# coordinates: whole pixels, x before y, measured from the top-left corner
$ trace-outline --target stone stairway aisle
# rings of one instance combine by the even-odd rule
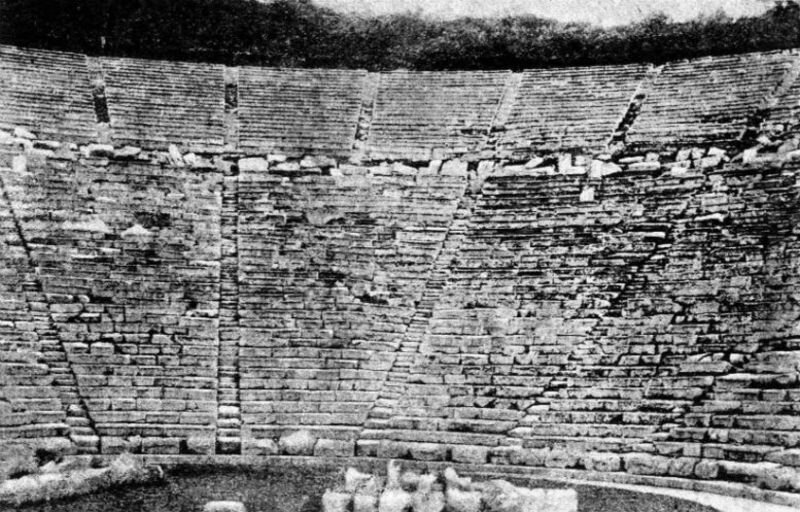
[[[220,313],[218,375],[218,406],[216,452],[224,454],[241,454],[241,423],[239,390],[238,349],[239,334],[238,323],[238,217],[237,213],[238,195],[238,172],[234,166],[225,163],[224,168],[221,227],[222,235],[222,255],[220,283]]]
[[[49,313],[48,300],[40,276],[27,281],[23,286],[30,313],[38,335],[43,359],[49,368],[59,397],[66,412],[66,433],[75,445],[78,453],[85,454],[100,453],[100,440],[85,403],[80,395],[76,376],[70,366],[66,350],[60,340]],[[2,192],[2,199],[15,219],[17,235],[24,245],[31,271],[31,276],[35,276],[35,266],[30,249],[27,245],[22,226],[6,191],[5,184],[0,178],[0,188]],[[54,425],[54,435],[63,435],[63,425]]]
[[[455,211],[453,220],[443,240],[441,250],[435,259],[426,285],[392,365],[374,407],[370,411],[365,426],[366,430],[373,429],[388,428],[388,424],[399,399],[405,393],[405,387],[410,371],[417,366],[420,355],[420,348],[428,331],[429,322],[433,314],[435,306],[439,303],[449,278],[451,264],[458,254],[460,248],[466,237],[471,217],[473,200],[467,187]]]

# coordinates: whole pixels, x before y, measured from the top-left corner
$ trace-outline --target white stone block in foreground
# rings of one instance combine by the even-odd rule
[[[213,501],[206,503],[203,509],[203,512],[246,512],[246,509],[243,503],[236,501]]]

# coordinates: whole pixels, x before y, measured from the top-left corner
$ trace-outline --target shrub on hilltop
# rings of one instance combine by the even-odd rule
[[[275,66],[359,68],[382,70],[402,68],[429,70],[464,69],[505,69],[638,62],[656,62],[687,57],[800,47],[800,7],[795,0],[778,3],[762,15],[733,19],[721,13],[678,24],[662,14],[631,25],[603,28],[581,23],[565,23],[533,16],[508,16],[503,18],[438,20],[411,13],[374,17],[343,14],[316,5],[309,0],[275,0],[265,3],[251,0],[0,0],[0,43],[110,55]]]

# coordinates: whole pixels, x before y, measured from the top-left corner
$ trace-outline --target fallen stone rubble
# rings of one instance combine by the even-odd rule
[[[163,479],[163,471],[157,466],[145,466],[142,461],[128,454],[122,454],[106,465],[102,465],[90,456],[71,457],[60,462],[52,461],[38,468],[28,468],[30,473],[0,482],[0,506],[12,506],[16,507],[27,504],[58,499],[92,493],[103,489],[126,484],[141,484],[157,482]]]
[[[575,489],[547,489],[518,487],[504,480],[493,480],[486,482],[474,482],[469,478],[459,476],[451,467],[439,474],[427,473],[421,474],[410,470],[403,472],[397,461],[389,461],[385,478],[360,472],[352,467],[346,470],[343,484],[332,490],[327,490],[322,499],[324,512],[440,512],[446,511],[451,512],[578,512],[578,498]]]

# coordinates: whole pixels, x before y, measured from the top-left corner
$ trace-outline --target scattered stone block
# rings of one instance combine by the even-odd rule
[[[34,140],[38,137],[34,133],[22,127],[15,127],[13,131],[13,136],[19,138]]]
[[[712,214],[704,215],[695,217],[694,220],[696,222],[712,222],[721,223],[725,221],[726,217],[723,213],[714,213]]]
[[[407,512],[407,509],[411,506],[412,500],[411,494],[399,488],[387,488],[381,495],[379,500],[378,509],[379,512]]]
[[[195,435],[187,437],[186,444],[187,452],[191,454],[212,455],[214,454],[216,446],[216,438],[212,435]]]
[[[345,479],[344,487],[345,491],[353,493],[358,493],[371,495],[375,495],[378,490],[378,482],[374,475],[361,472],[354,468],[351,467],[346,470],[344,479]]]
[[[553,449],[547,455],[544,464],[546,467],[555,468],[570,468],[576,466],[578,459],[577,455],[568,451],[559,449]]]
[[[353,496],[353,512],[378,512],[378,496],[373,494],[358,494],[358,493]]]
[[[203,512],[246,512],[246,507],[242,502],[236,501],[212,501],[205,504],[203,508]]]
[[[314,455],[321,457],[351,457],[354,455],[355,445],[354,441],[348,440],[324,439],[318,439],[314,448]]]
[[[664,475],[668,474],[670,466],[670,459],[666,457],[646,454],[635,453],[624,455],[625,470],[629,473],[644,475]]]
[[[167,154],[170,164],[177,167],[183,167],[185,164],[181,152],[175,144],[170,144],[168,147],[168,152]]]
[[[21,154],[19,155],[15,155],[12,160],[12,172],[19,174],[23,174],[27,172],[27,157]]]
[[[301,170],[301,165],[297,162],[290,162],[286,161],[284,162],[280,162],[273,166],[273,170],[277,172],[297,172]]]
[[[595,189],[592,187],[586,187],[581,191],[579,198],[580,202],[591,202],[595,200]]]
[[[440,172],[441,175],[450,176],[455,176],[462,177],[466,176],[468,167],[468,163],[463,161],[457,160],[449,160],[443,163]]]
[[[525,168],[532,169],[537,167],[544,163],[544,159],[540,157],[533,157],[525,164]]]
[[[455,488],[451,488],[448,486],[445,492],[446,509],[451,512],[481,512],[482,508],[482,495],[480,491],[467,491]]]
[[[132,146],[124,146],[124,147],[114,150],[113,155],[112,155],[114,159],[122,160],[129,159],[133,159],[141,154],[141,148],[136,147]]]
[[[442,512],[445,507],[445,497],[442,491],[432,489],[437,478],[435,475],[427,474],[420,477],[417,485],[417,489],[412,496],[412,507],[415,512]]]
[[[486,512],[578,512],[577,494],[574,489],[533,489],[521,488],[502,480],[493,480],[485,488],[483,495]]]
[[[74,496],[92,493],[105,488],[127,484],[151,482],[163,479],[163,471],[157,467],[145,467],[140,460],[128,454],[123,454],[111,462],[108,467],[58,471],[26,476],[0,483],[0,507],[18,507],[25,504],[54,500]]]
[[[489,451],[489,447],[466,445],[454,445],[451,450],[451,457],[454,462],[458,462],[482,464],[487,462]]]
[[[86,157],[99,158],[110,158],[114,156],[115,151],[113,146],[108,144],[89,144],[89,145],[82,147],[82,151]]]
[[[322,501],[322,506],[323,512],[349,512],[352,499],[352,495],[349,493],[344,493],[331,491],[327,491],[323,494]]]
[[[278,444],[282,453],[288,455],[312,455],[313,453],[316,442],[316,438],[307,430],[301,430],[295,432],[284,434],[280,439]]]
[[[120,237],[132,239],[147,238],[153,236],[153,233],[139,224],[134,224],[134,225],[120,233]]]
[[[647,172],[656,171],[661,169],[661,164],[657,161],[642,161],[644,162],[633,163],[628,166],[628,170],[636,172]]]
[[[581,464],[588,470],[602,472],[615,472],[621,470],[621,457],[615,453],[590,452],[581,456]]]
[[[269,170],[269,164],[267,160],[263,158],[255,157],[249,158],[243,158],[238,160],[238,167],[240,172],[260,172],[267,173]]]
[[[9,478],[17,476],[31,473],[36,471],[38,466],[35,452],[32,445],[20,443],[10,443],[8,444],[0,445],[0,482]]]
[[[380,440],[371,440],[369,439],[365,440],[361,439],[356,442],[356,456],[363,457],[377,457],[380,450],[381,444]]]
[[[436,443],[409,443],[409,451],[412,459],[416,460],[435,461],[442,461],[446,459],[447,446]]]
[[[279,454],[280,450],[278,443],[271,439],[248,439],[243,442],[242,448],[243,453],[249,455],[270,456]]]
[[[98,218],[94,218],[89,220],[77,221],[67,221],[62,224],[62,229],[69,230],[91,232],[107,234],[112,232],[103,220]]]

